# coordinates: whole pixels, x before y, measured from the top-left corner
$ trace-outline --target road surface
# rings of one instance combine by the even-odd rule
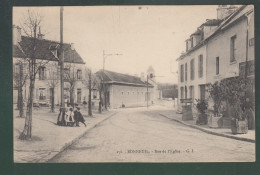
[[[117,114],[104,121],[88,132],[79,140],[51,160],[49,162],[240,162],[255,161],[255,145],[256,144],[208,134],[203,132],[180,124],[158,115],[158,108],[151,108],[148,110],[145,108],[120,109]]]

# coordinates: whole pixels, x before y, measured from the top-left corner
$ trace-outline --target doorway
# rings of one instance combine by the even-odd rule
[[[81,104],[81,89],[77,89],[77,104]]]

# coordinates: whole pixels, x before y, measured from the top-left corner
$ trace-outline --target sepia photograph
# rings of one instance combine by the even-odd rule
[[[152,163],[251,162],[256,162],[255,129],[255,22],[254,5],[146,5],[80,6],[12,6],[12,52],[13,134],[13,163]]]

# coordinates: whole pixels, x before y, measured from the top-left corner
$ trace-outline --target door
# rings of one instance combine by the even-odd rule
[[[77,104],[81,104],[81,89],[77,89]]]
[[[200,85],[200,99],[205,99],[205,85]]]

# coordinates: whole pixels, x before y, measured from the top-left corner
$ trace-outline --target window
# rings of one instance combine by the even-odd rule
[[[82,72],[79,68],[77,71],[77,79],[80,80],[82,79]]]
[[[190,62],[190,79],[193,80],[194,80],[194,60],[193,58]]]
[[[125,92],[121,92],[122,96],[124,93]]]
[[[198,64],[198,70],[199,78],[203,77],[203,55],[199,55]]]
[[[191,49],[193,46],[193,37],[190,38],[191,44]]]
[[[181,99],[185,98],[184,97],[184,87],[181,87]]]
[[[188,39],[186,42],[186,51],[188,51]]]
[[[190,94],[190,98],[192,99],[192,103],[194,99],[194,88],[195,87],[191,86],[189,88]]]
[[[205,85],[200,85],[200,99],[205,99]]]
[[[69,76],[69,72],[70,72],[68,68],[64,68],[64,80],[68,80],[70,75]]]
[[[129,96],[129,91],[128,94]]]
[[[39,70],[39,80],[45,80],[46,78],[46,68],[44,67],[40,67]]]
[[[39,88],[39,100],[45,100],[46,98],[46,89],[44,88]]]
[[[252,39],[249,39],[249,46],[254,46],[254,41],[255,43],[254,38],[250,38]]]
[[[187,81],[187,63],[185,63],[185,81]]]
[[[235,61],[236,61],[235,55],[236,51],[236,35],[234,36],[232,36],[230,40],[230,63],[234,62]]]
[[[216,57],[216,75],[220,74],[219,73],[219,57]]]
[[[14,75],[16,75],[16,76],[20,74],[20,63],[19,65],[18,63],[14,65]]]
[[[182,64],[181,66],[180,70],[181,68],[181,72],[180,77],[182,83],[184,80],[184,66]]]

